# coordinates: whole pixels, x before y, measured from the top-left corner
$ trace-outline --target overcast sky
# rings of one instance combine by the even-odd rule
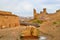
[[[38,11],[36,12],[40,12],[43,8],[47,8],[47,10],[50,14],[50,12],[54,12],[58,9],[60,9],[60,0],[0,0],[0,10],[10,11],[14,13],[15,14],[19,15],[20,16],[24,16],[25,17],[34,15],[33,14],[33,8],[34,8]]]

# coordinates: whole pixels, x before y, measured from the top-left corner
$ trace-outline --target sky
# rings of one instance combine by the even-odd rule
[[[28,17],[33,16],[33,9],[35,8],[36,9],[38,13],[44,9],[42,8],[47,8],[47,12],[50,13],[54,12],[59,9],[60,9],[60,0],[0,0],[0,10],[9,11],[13,13],[14,14],[18,15],[19,16]]]

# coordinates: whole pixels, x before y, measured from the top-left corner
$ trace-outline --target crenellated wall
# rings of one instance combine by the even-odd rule
[[[40,13],[37,13],[35,8],[34,10],[34,19],[46,20],[58,20],[59,19],[60,20],[59,16],[60,18],[60,10],[55,10],[57,11],[53,13],[49,13],[46,11],[46,7],[45,9],[44,7],[42,12],[41,10]]]

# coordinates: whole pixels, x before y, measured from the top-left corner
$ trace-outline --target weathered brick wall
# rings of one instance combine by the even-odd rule
[[[0,12],[0,28],[11,27],[13,27],[20,26],[19,17],[13,14],[10,14],[10,12]],[[6,14],[5,15],[5,13],[6,13]]]
[[[15,27],[20,25],[19,20],[19,18],[14,16],[0,16],[0,27]]]

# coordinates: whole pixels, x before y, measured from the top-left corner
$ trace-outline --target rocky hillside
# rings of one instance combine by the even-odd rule
[[[58,20],[56,21],[52,21],[46,22],[40,25],[40,28],[39,28],[41,32],[44,32],[42,33],[46,34],[52,38],[52,40],[60,40],[60,21]]]

